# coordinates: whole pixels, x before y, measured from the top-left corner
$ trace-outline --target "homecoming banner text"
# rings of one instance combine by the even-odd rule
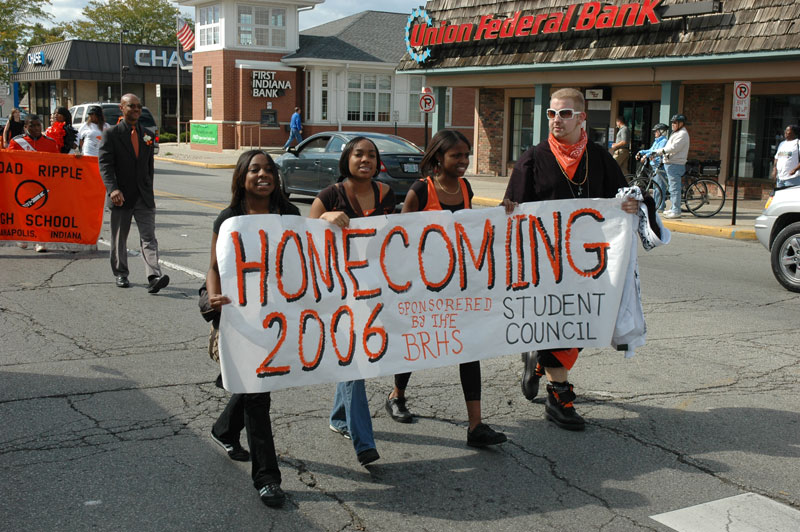
[[[619,198],[524,203],[510,216],[501,208],[450,212],[440,211],[354,219],[345,230],[323,221],[293,216],[261,215],[233,217],[221,226],[216,248],[224,294],[234,302],[224,306],[219,337],[224,388],[236,393],[251,393],[325,382],[338,382],[433,368],[541,348],[602,347],[610,345],[628,265],[635,217],[622,212]]]

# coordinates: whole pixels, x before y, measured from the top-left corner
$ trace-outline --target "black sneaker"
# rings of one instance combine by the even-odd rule
[[[270,507],[280,507],[283,505],[286,498],[285,492],[281,489],[280,485],[276,483],[270,483],[260,489],[259,494],[261,501],[266,505]]]
[[[521,382],[522,392],[525,398],[531,401],[538,395],[540,380],[544,374],[544,370],[538,361],[538,352],[534,351],[532,352],[522,353],[522,359],[525,365]]]
[[[158,293],[162,288],[166,287],[169,283],[170,279],[168,275],[163,275],[159,277],[155,276],[149,278],[149,284],[148,282],[147,292],[153,294]]]
[[[375,448],[371,448],[356,454],[359,462],[362,466],[365,466],[373,462],[374,462],[380,458],[379,454]]]
[[[584,430],[585,426],[585,421],[575,410],[573,403],[576,396],[570,383],[566,382],[562,383],[548,383],[547,388],[548,396],[545,405],[545,410],[547,419],[553,422],[559,427],[567,430],[578,431]]]
[[[385,408],[387,412],[394,421],[402,423],[411,423],[413,420],[413,416],[407,408],[405,398],[396,397],[394,398],[387,398],[385,402]]]
[[[503,443],[507,441],[507,436],[503,433],[494,431],[493,429],[484,423],[479,423],[472,431],[468,430],[467,441],[467,445],[473,447],[484,447]]]
[[[347,427],[342,427],[341,429],[337,428],[332,425],[329,424],[329,429],[334,432],[338,434],[339,434],[350,441],[351,437]]]
[[[243,461],[241,462],[249,461],[250,457],[249,452],[242,447],[240,443],[230,444],[224,442],[215,435],[212,428],[211,435],[211,439],[225,450],[229,458],[235,461]]]

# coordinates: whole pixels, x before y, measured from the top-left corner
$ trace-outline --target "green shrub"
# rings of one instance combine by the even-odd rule
[[[177,136],[175,134],[168,132],[164,132],[159,135],[160,142],[174,142],[177,140]]]

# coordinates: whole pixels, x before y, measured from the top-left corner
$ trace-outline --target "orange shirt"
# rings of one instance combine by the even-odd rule
[[[60,153],[60,151],[56,141],[44,135],[34,140],[28,135],[22,135],[10,140],[7,150],[25,150],[27,149],[16,140],[21,138],[22,141],[32,147],[34,151],[41,152]]]

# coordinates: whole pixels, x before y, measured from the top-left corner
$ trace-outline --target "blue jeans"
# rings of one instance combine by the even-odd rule
[[[289,147],[290,146],[293,139],[299,144],[302,140],[301,134],[299,129],[292,128],[290,131],[290,135],[284,146],[284,149]]]
[[[685,171],[685,164],[666,164],[665,169],[669,183],[669,192],[672,205],[671,212],[675,214],[681,214],[681,179]]]
[[[365,381],[363,379],[353,381],[341,382],[337,384],[333,407],[330,416],[330,425],[337,429],[347,428],[350,434],[355,451],[357,453],[376,447],[374,440],[372,422],[365,387]]]
[[[661,190],[661,198],[653,198],[659,200],[658,206],[656,206],[659,211],[664,209],[668,190],[667,177],[663,167],[659,167],[656,172],[652,180],[659,185]]]

